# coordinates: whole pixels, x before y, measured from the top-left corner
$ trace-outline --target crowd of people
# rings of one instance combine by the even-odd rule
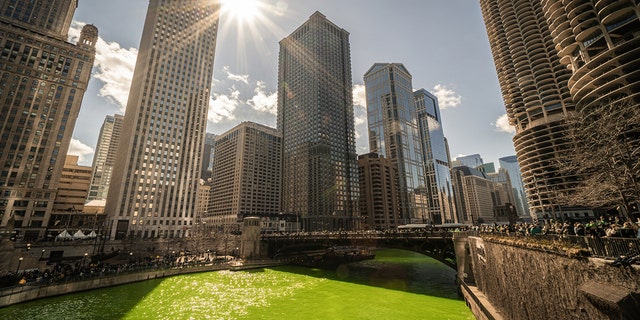
[[[8,272],[0,277],[0,289],[16,285],[50,285],[64,282],[85,280],[90,278],[117,275],[129,272],[136,272],[150,270],[191,267],[207,264],[213,264],[227,262],[227,256],[219,256],[225,259],[218,259],[212,254],[206,253],[190,255],[178,254],[174,252],[163,256],[151,257],[147,257],[139,259],[130,259],[126,261],[115,262],[99,261],[87,261],[83,259],[73,263],[66,263],[62,262],[54,264],[49,268],[42,271],[38,269],[26,270],[21,270],[17,272]]]
[[[602,216],[598,219],[593,219],[585,223],[578,221],[563,221],[565,222],[550,220],[545,223],[521,223],[509,225],[486,225],[473,227],[470,229],[484,232],[526,235],[537,235],[535,234],[548,235],[579,236],[621,238],[640,238],[640,221],[635,223],[629,219],[624,220],[619,217],[614,217],[607,219]]]

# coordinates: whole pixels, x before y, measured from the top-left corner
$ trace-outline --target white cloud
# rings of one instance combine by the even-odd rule
[[[358,106],[362,108],[366,109],[366,103],[365,86],[361,84],[354,84],[352,88],[353,94],[353,102],[354,106]]]
[[[249,84],[248,77],[249,79],[249,75],[238,75],[234,74],[229,71],[229,66],[225,66],[224,65],[223,70],[226,74],[226,78],[234,81],[241,82],[242,82],[248,85]]]
[[[216,123],[227,120],[235,120],[235,111],[242,102],[240,98],[240,91],[239,91],[233,87],[230,90],[230,94],[214,94],[210,101],[210,105],[208,115],[208,120],[211,122]]]
[[[462,97],[460,96],[454,91],[441,84],[434,85],[433,92],[432,92],[438,99],[440,109],[455,108],[461,103]]]
[[[92,78],[100,80],[103,84],[99,91],[99,95],[106,98],[111,102],[119,106],[121,113],[125,110],[138,51],[136,48],[123,48],[116,42],[107,42],[99,37],[96,46],[96,53]],[[80,32],[85,23],[74,21],[69,32],[69,42],[76,42],[80,35]]]
[[[267,93],[265,90],[265,85],[262,81],[258,81],[254,90],[255,95],[251,99],[247,100],[247,104],[257,111],[266,112],[270,114],[277,115],[277,92]]]
[[[491,124],[498,130],[496,131],[514,134],[515,132],[515,127],[511,126],[509,122],[507,114],[504,114],[497,118],[496,122]]]
[[[75,155],[79,157],[79,164],[86,165],[89,161],[91,157],[94,153],[94,149],[80,141],[72,138],[69,147],[67,154],[70,155]]]

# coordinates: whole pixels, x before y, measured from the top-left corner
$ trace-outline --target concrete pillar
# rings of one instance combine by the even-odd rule
[[[260,257],[260,241],[261,231],[260,218],[256,217],[246,217],[243,221],[243,225],[241,238],[241,242],[240,257],[244,259]]]

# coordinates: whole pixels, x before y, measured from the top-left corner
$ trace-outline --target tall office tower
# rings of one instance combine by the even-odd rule
[[[399,192],[399,213],[404,224],[415,223],[441,223],[441,215],[431,216],[427,204],[428,190],[425,181],[424,166],[420,134],[418,127],[418,117],[412,85],[412,78],[409,72],[401,63],[376,63],[364,74],[364,81],[366,94],[370,152],[379,154],[390,160],[396,165],[397,169]]]
[[[206,133],[204,149],[202,160],[201,177],[205,182],[211,178],[213,173],[213,162],[215,154],[214,149],[215,151],[215,140],[217,135],[210,133]]]
[[[358,156],[358,161],[360,185],[360,212],[363,217],[363,228],[367,230],[396,230],[398,226],[403,225],[404,221],[400,215],[399,204],[398,182],[395,163],[389,159],[374,153],[370,153]]]
[[[67,43],[67,33],[78,1],[15,0],[0,2],[0,107],[0,228],[7,227],[8,222],[19,233],[18,238],[31,240],[43,237],[45,228],[49,222],[61,173],[83,97],[87,87],[95,55],[95,46],[98,36],[98,29],[92,25],[84,25],[77,44]]]
[[[92,165],[93,171],[90,188],[86,201],[97,200],[105,200],[107,197],[109,186],[113,172],[117,150],[121,135],[124,117],[118,114],[106,116],[101,128]]]
[[[520,169],[516,156],[506,156],[498,159],[501,168],[505,169],[508,173],[510,182],[513,189],[514,200],[514,204],[516,208],[517,213],[519,217],[530,217],[528,204]]]
[[[280,189],[282,141],[281,135],[276,129],[251,122],[245,122],[218,136],[216,140],[214,167],[214,173],[211,186],[208,211],[202,219],[208,226],[221,230],[237,231],[243,218],[252,215],[276,215],[280,213],[280,202],[281,198]]]
[[[121,239],[125,237],[186,237],[190,235],[197,204],[197,189],[200,176],[211,85],[220,6],[216,0],[151,0],[149,4],[126,109],[123,129],[105,210],[111,221],[111,238]]]
[[[628,108],[638,108],[640,104],[640,28],[640,4],[636,1],[575,1],[541,0],[543,12],[548,21],[552,36],[560,57],[560,62],[567,66],[572,72],[569,82],[569,90],[577,108],[596,108],[602,105],[628,100]]]
[[[482,10],[502,94],[510,124],[515,127],[516,133],[513,140],[531,210],[532,218],[537,219],[548,215],[550,208],[558,205],[557,195],[573,189],[577,177],[559,170],[557,160],[571,149],[571,143],[566,139],[567,128],[563,120],[575,109],[567,85],[571,72],[561,64],[539,1],[521,0],[479,0]]]
[[[350,230],[359,228],[360,219],[358,210],[359,196],[357,157],[355,150],[354,112],[353,107],[349,33],[335,25],[319,12],[315,12],[305,23],[280,42],[278,81],[278,104],[277,127],[283,138],[282,213],[296,215],[301,218],[302,227],[305,231],[328,230]]]
[[[422,156],[424,164],[425,180],[428,192],[428,216],[436,223],[449,222],[458,222],[455,210],[455,202],[453,195],[448,148],[446,142],[443,131],[440,111],[437,98],[432,94],[424,89],[421,89],[414,92],[417,111],[418,127],[422,148]]]

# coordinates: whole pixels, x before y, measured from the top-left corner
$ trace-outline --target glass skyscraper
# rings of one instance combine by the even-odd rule
[[[415,223],[438,223],[442,221],[434,221],[427,210],[429,201],[429,192],[426,186],[425,179],[420,134],[418,128],[418,117],[412,85],[412,78],[409,72],[401,63],[375,63],[364,75],[366,95],[369,136],[369,148],[372,153],[376,153],[392,161],[397,167],[400,216],[404,224]]]
[[[433,223],[455,222],[459,222],[456,214],[450,166],[450,158],[444,135],[439,107],[437,97],[424,89],[421,89],[414,92],[415,101],[417,110],[418,123],[425,174],[425,181],[428,193],[428,215]]]
[[[192,234],[204,144],[207,114],[209,105],[220,6],[217,0],[150,0],[125,115],[123,131],[105,210],[110,218],[111,237],[118,239],[129,237],[186,237]]]
[[[16,231],[19,239],[32,240],[44,237],[44,231],[49,224],[61,174],[84,94],[87,88],[95,55],[95,45],[98,38],[98,29],[92,25],[85,25],[76,44],[67,42],[71,21],[78,3],[74,0],[43,1],[39,0],[13,0],[0,2],[0,165],[0,229],[8,228]]]
[[[509,156],[500,158],[499,159],[500,167],[505,169],[508,172],[515,200],[515,204],[518,216],[523,217],[529,217],[529,208],[523,183],[519,165],[516,156]]]
[[[308,20],[287,37],[280,41],[278,80],[278,102],[277,129],[283,136],[282,213],[297,215],[300,219],[304,231],[352,229],[359,228],[360,219],[358,209],[359,184],[355,140],[349,33],[331,22],[319,12],[315,12]]]

